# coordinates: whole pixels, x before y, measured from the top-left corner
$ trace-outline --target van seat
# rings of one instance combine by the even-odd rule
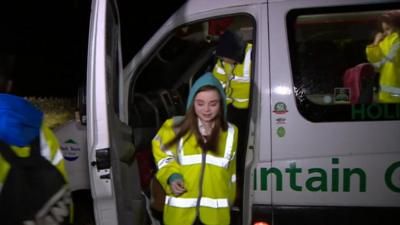
[[[145,94],[135,93],[132,109],[133,115],[132,121],[133,129],[133,137],[136,149],[136,158],[138,162],[142,188],[145,190],[149,190],[150,181],[153,177],[156,171],[156,167],[152,153],[152,149],[151,142],[160,127],[165,120],[176,115],[182,115],[184,112],[184,106],[183,101],[178,91],[174,89],[168,90],[162,89],[157,91],[151,92]]]

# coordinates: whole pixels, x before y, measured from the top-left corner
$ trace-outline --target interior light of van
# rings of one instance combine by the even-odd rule
[[[265,222],[256,222],[252,225],[269,225],[269,223]]]
[[[290,95],[291,93],[291,89],[286,86],[279,86],[275,88],[274,91],[276,93],[280,95]]]

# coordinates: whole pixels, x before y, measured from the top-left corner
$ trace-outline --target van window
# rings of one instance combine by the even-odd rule
[[[299,9],[290,11],[287,16],[287,21],[290,55],[292,70],[294,90],[298,110],[307,120],[315,122],[342,121],[389,120],[400,120],[400,50],[394,48],[391,59],[387,62],[383,60],[388,53],[377,45],[372,45],[377,33],[382,31],[382,20],[389,15],[395,21],[392,39],[397,35],[397,41],[391,45],[400,45],[398,37],[400,26],[400,5],[396,4],[359,7],[344,7],[309,9]],[[397,67],[390,71],[383,71],[392,66]],[[384,68],[384,63],[392,63],[396,63]],[[382,56],[377,57],[378,48]],[[391,87],[389,94],[384,91]],[[366,51],[372,46],[374,50]]]

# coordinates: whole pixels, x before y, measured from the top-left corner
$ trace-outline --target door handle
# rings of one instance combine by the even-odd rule
[[[104,148],[106,149],[98,149],[95,154],[96,160],[91,162],[91,164],[93,167],[97,167],[98,172],[99,170],[110,169],[111,167],[110,153],[110,149],[108,148]]]

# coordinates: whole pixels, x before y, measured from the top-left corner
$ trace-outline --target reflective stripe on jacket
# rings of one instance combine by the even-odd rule
[[[400,42],[398,33],[394,32],[386,37],[377,45],[368,45],[366,49],[367,58],[369,62],[373,64],[376,69],[380,72],[380,79],[379,81],[381,89],[379,95],[379,101],[382,102],[400,103]]]
[[[154,158],[158,167],[157,178],[166,192],[166,196],[164,210],[164,223],[168,225],[185,224],[192,224],[198,215],[203,224],[213,224],[224,225],[230,223],[230,207],[233,203],[236,193],[236,159],[237,129],[234,125],[230,124],[228,130],[220,134],[220,143],[216,154],[209,152],[204,154],[201,148],[197,145],[197,141],[194,135],[185,135],[179,142],[168,149],[164,145],[176,135],[173,128],[173,119],[169,119],[163,125],[152,142]],[[179,196],[174,196],[167,182],[169,177],[175,173],[182,174],[185,188],[188,191]],[[201,176],[203,176],[203,182],[199,181]]]
[[[48,160],[57,167],[57,168],[62,174],[67,181],[67,175],[64,167],[64,163],[63,158],[58,141],[52,131],[48,128],[42,125],[41,132],[40,131],[41,138],[40,136],[41,152],[42,156]],[[0,192],[3,184],[7,176],[8,172],[10,168],[10,164],[0,155]],[[29,156],[30,148],[28,147],[21,147],[11,146],[11,147],[19,157],[25,157]]]
[[[227,99],[227,104],[232,103],[234,107],[239,108],[248,108],[249,97],[250,93],[251,71],[251,60],[252,44],[248,43],[246,47],[246,51],[244,60],[241,64],[236,64],[232,71],[231,64],[224,64],[219,58],[213,70],[214,76],[220,81],[224,88],[226,93]]]

